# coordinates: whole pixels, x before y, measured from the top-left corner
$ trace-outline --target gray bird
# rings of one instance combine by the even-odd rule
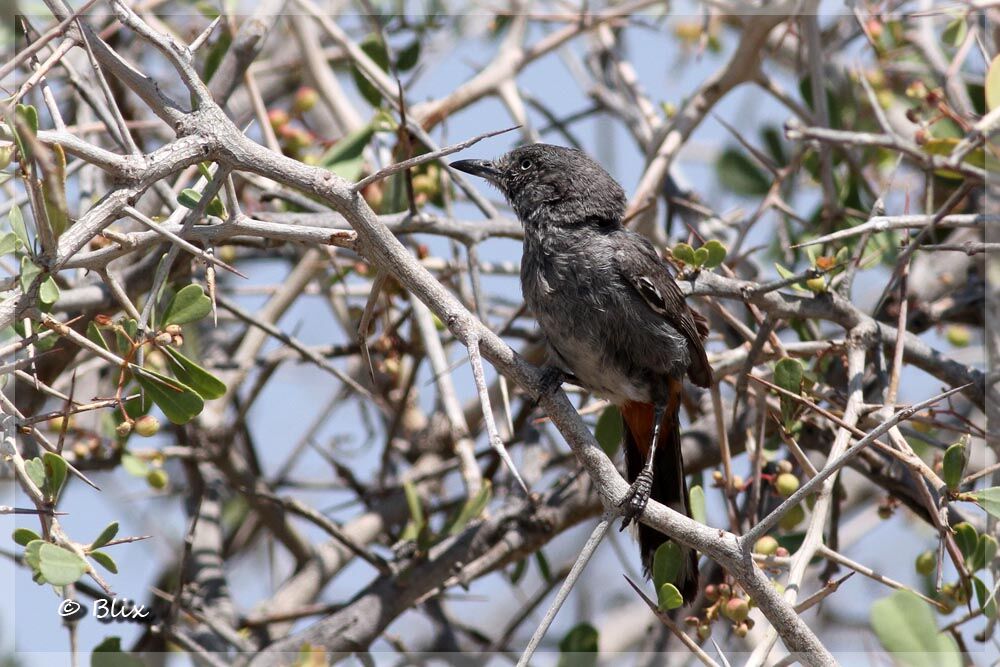
[[[667,266],[648,240],[622,226],[626,200],[622,187],[596,162],[579,150],[544,144],[522,146],[495,160],[464,160],[451,163],[452,168],[486,179],[503,193],[524,227],[521,281],[524,299],[537,320],[549,349],[550,365],[545,372],[554,389],[564,378],[609,400],[619,407],[626,424],[624,443],[629,492],[623,502],[625,511],[622,529],[641,514],[650,497],[690,516],[681,455],[679,408],[685,374],[698,386],[709,387],[713,375],[702,344],[708,333],[707,322],[688,307]],[[684,547],[683,566],[676,585],[688,602],[697,592],[697,553]],[[668,538],[648,526],[639,525],[638,534],[644,570],[649,575],[655,550]]]

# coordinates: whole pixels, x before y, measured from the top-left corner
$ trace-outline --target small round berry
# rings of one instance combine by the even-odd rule
[[[778,475],[775,481],[775,488],[780,495],[787,498],[797,491],[800,485],[799,480],[793,473],[783,473]]]
[[[315,107],[319,100],[319,94],[315,89],[307,86],[302,86],[296,93],[293,100],[292,107],[293,111],[300,114],[310,111]]]
[[[271,126],[276,131],[280,128],[285,126],[289,123],[290,119],[288,112],[282,109],[274,109],[268,112],[268,119]]]
[[[75,419],[71,416],[59,416],[52,418],[49,422],[49,426],[53,432],[61,432],[64,428],[71,429],[75,427]]]
[[[731,620],[737,623],[742,623],[747,617],[749,613],[749,606],[746,600],[739,598],[733,598],[728,601],[723,610],[724,615]]]
[[[946,331],[946,337],[949,343],[956,347],[965,347],[969,345],[971,341],[971,334],[969,328],[961,325],[950,325]]]
[[[936,571],[937,561],[934,551],[927,550],[918,555],[915,562],[915,568],[918,573],[926,576],[931,574]]]
[[[779,527],[786,531],[791,530],[798,526],[805,518],[805,511],[801,504],[798,504],[791,508],[779,521]]]
[[[169,481],[167,473],[163,470],[158,468],[148,471],[146,478],[147,483],[154,489],[161,490],[165,488]]]
[[[754,552],[761,555],[769,556],[775,554],[779,546],[778,541],[772,536],[768,535],[758,539],[754,546]]]
[[[160,422],[155,416],[149,415],[145,415],[136,420],[135,425],[135,430],[138,435],[145,437],[150,437],[156,434],[160,429]]]

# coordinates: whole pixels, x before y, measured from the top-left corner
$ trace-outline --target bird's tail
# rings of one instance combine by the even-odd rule
[[[661,424],[653,465],[653,479],[650,498],[690,517],[687,489],[682,458],[678,402],[673,399],[665,411]],[[624,444],[627,476],[630,483],[634,481],[642,469],[652,436],[653,406],[647,403],[626,402],[621,409],[625,424]],[[697,552],[680,544],[683,562],[676,583],[686,602],[692,601],[697,593],[698,585]],[[657,530],[640,523],[637,529],[644,574],[650,577],[654,555],[658,547],[670,539]]]

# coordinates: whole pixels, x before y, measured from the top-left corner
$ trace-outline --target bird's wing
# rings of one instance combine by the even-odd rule
[[[708,334],[707,321],[687,305],[683,294],[665,264],[648,241],[629,232],[631,242],[623,244],[616,253],[618,268],[626,283],[633,288],[652,311],[662,317],[673,327],[685,336],[693,353],[693,360],[688,372],[692,382],[705,388],[711,384],[712,372],[702,343]]]

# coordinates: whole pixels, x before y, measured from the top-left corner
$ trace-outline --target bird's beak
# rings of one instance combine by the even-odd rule
[[[486,160],[461,160],[459,161],[451,162],[449,166],[460,171],[483,178],[494,183],[498,183],[500,178],[500,172],[492,161]]]

